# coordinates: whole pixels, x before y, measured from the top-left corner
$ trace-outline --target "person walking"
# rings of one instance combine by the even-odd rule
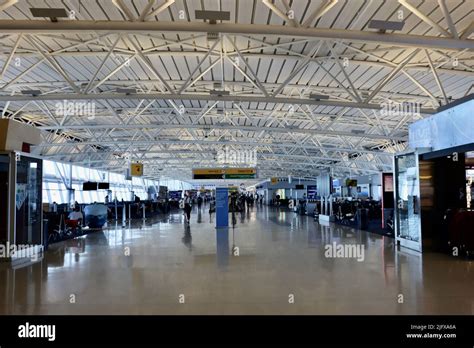
[[[192,200],[189,193],[187,192],[185,193],[184,204],[184,211],[186,219],[186,223],[188,224],[190,223],[190,219],[192,207]]]
[[[203,204],[203,199],[200,195],[197,199],[198,209],[201,210],[202,202]]]

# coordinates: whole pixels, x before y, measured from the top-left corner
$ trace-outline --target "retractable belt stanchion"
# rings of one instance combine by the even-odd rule
[[[331,194],[329,197],[330,200],[329,205],[330,210],[329,211],[329,215],[332,216],[333,214],[333,198]]]
[[[329,196],[326,196],[325,199],[325,215],[330,215],[328,214],[329,212]]]
[[[124,202],[123,209],[122,223],[122,227],[125,227],[126,225],[126,206]]]

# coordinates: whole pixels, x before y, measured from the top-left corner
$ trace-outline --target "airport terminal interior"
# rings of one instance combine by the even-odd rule
[[[0,314],[110,314],[131,315],[154,314],[289,314],[474,314],[474,1],[465,0],[0,0]]]

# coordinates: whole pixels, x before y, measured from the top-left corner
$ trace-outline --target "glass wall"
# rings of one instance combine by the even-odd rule
[[[109,182],[112,193],[112,198],[128,201],[132,200],[131,193],[132,191],[143,200],[148,198],[148,187],[155,186],[157,193],[159,190],[159,185],[167,186],[169,190],[185,190],[192,189],[192,184],[178,180],[163,178],[159,180],[152,180],[133,177],[132,180],[126,180],[125,175],[77,166],[68,164],[45,160],[43,164],[44,169],[43,182],[43,203],[50,203],[55,202],[59,204],[68,203],[69,193],[67,187],[69,184],[69,175],[72,169],[72,189],[74,189],[74,200],[80,203],[104,202],[107,194],[107,190],[90,191],[82,191],[82,184],[87,181],[100,182]]]
[[[8,236],[9,232],[8,218],[9,212],[9,177],[10,163],[10,159],[9,155],[5,154],[0,154],[0,244],[4,245],[9,240]]]
[[[42,161],[38,159],[21,156],[16,162],[16,218],[15,233],[16,231],[15,243],[20,244],[24,244],[37,245],[42,243],[42,225],[41,204],[42,200],[41,196],[42,170]]]
[[[420,196],[417,154],[415,153],[403,154],[395,157],[395,199],[397,203],[395,216],[396,234],[396,238],[404,246],[420,251],[422,247],[421,242]]]

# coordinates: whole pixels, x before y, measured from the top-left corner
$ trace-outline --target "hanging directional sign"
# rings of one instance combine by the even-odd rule
[[[255,179],[257,172],[255,168],[208,168],[204,169],[193,169],[193,179]]]
[[[131,176],[135,176],[140,177],[143,175],[143,164],[141,163],[132,163],[130,168],[130,172]]]
[[[225,178],[228,179],[252,179],[256,178],[256,169],[254,168],[229,168],[225,170]]]
[[[225,177],[225,171],[222,169],[208,168],[210,169],[193,169],[193,179],[224,179]]]

